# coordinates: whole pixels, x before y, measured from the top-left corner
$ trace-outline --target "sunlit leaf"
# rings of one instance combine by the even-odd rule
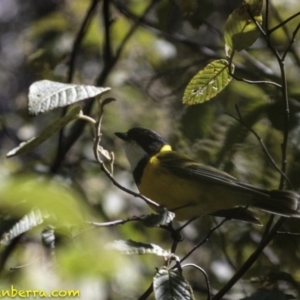
[[[110,90],[110,88],[97,87],[93,86],[72,84],[68,84],[46,80],[42,80],[34,83],[30,86],[28,100],[29,98],[28,109],[30,114],[36,114],[45,112],[54,109],[58,107],[64,107],[77,102],[83,100],[99,95],[105,92]]]
[[[189,284],[182,275],[182,274],[177,271],[173,270],[168,270],[165,268],[161,268],[157,273],[154,278],[153,283],[153,287],[156,300],[187,300],[194,299],[193,292]]]
[[[262,0],[251,0],[243,3],[239,8],[235,9],[232,13],[228,18],[225,27],[225,34],[224,32],[225,40],[225,48],[227,56],[229,56],[231,51],[237,50],[238,51],[245,49],[252,45],[260,35],[260,31],[255,23],[252,19],[252,16],[258,24],[262,24],[262,16],[260,12],[262,5]]]
[[[21,144],[17,147],[8,152],[6,156],[9,157],[26,153],[33,150],[49,138],[55,134],[55,133],[68,124],[68,123],[77,118],[81,110],[81,106],[76,106],[71,109],[70,110],[64,117],[57,120],[47,127],[36,137],[34,137],[25,142],[19,143]]]
[[[187,86],[184,93],[183,99],[183,103],[188,105],[192,105],[202,103],[212,98],[222,91],[228,84],[232,78],[229,74],[228,62],[223,59],[213,61],[213,62],[209,64],[202,70],[197,73],[191,80]],[[234,67],[232,64],[231,68],[231,72],[234,73]]]
[[[106,246],[110,249],[116,250],[124,254],[131,255],[140,254],[138,255],[145,254],[154,254],[160,256],[167,256],[171,253],[168,251],[163,249],[159,246],[154,244],[148,244],[137,242],[130,240],[118,240],[111,243]]]

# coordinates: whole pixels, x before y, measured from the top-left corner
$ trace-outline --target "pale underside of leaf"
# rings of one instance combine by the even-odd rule
[[[169,224],[175,217],[175,213],[165,210],[164,210],[156,214],[151,214],[144,217],[142,219],[143,224],[148,227],[163,226],[165,226]]]
[[[40,210],[36,209],[25,215],[21,220],[20,220],[7,232],[1,237],[0,243],[8,243],[8,242],[26,232],[39,225],[42,224],[44,219]]]
[[[28,109],[30,114],[36,114],[45,112],[53,109],[59,107],[64,107],[72,104],[82,100],[97,96],[111,89],[108,87],[98,87],[86,85],[67,84],[63,83],[45,80],[35,82],[31,85],[29,89],[28,102]]]
[[[167,300],[165,299],[172,300],[189,300],[194,299],[193,293],[191,288],[189,284],[182,275],[182,274],[177,271],[173,270],[168,270],[165,268],[161,268],[157,273],[154,278],[153,283],[154,292],[156,300]]]
[[[154,254],[160,256],[167,256],[171,253],[168,251],[163,249],[159,246],[154,244],[148,244],[137,242],[130,240],[117,240],[112,243],[108,244],[107,248],[111,249],[116,250],[124,254],[130,255],[134,255],[139,254],[137,255],[146,254]]]
[[[192,105],[202,103],[209,100],[215,96],[223,90],[228,84],[232,78],[229,73],[228,62],[223,59],[213,61],[213,62],[209,64],[202,70],[197,73],[191,80],[187,86],[184,93],[183,100],[184,104]],[[234,67],[232,64],[231,70],[232,74],[234,71]]]
[[[29,140],[25,142],[19,143],[21,144],[17,147],[8,152],[6,156],[10,157],[26,153],[33,150],[49,138],[66,125],[73,120],[78,118],[81,108],[80,106],[74,106],[64,117],[55,121],[50,125],[43,130],[37,137],[34,137]]]

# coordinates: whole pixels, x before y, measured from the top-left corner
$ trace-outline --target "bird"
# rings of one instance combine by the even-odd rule
[[[172,150],[172,148],[164,138],[154,131],[139,127],[134,127],[125,132],[115,132],[116,136],[125,142],[125,153],[130,165],[134,180],[140,193],[170,211],[175,212],[175,220],[182,221],[207,215],[211,215],[244,221],[255,224],[262,224],[257,217],[248,207],[254,207],[272,214],[288,217],[300,218],[299,194],[289,190],[269,190],[243,183],[227,173],[211,166],[199,163],[190,157]]]

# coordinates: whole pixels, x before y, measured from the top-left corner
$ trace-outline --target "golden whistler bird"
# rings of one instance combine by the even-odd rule
[[[189,157],[175,152],[162,136],[153,131],[142,128],[133,128],[125,133],[116,132],[116,136],[125,141],[125,152],[130,164],[135,182],[141,194],[154,201],[171,211],[175,212],[177,220],[186,220],[203,215],[212,215],[236,219],[258,224],[260,223],[253,213],[245,208],[252,206],[271,213],[287,217],[295,217],[300,218],[299,194],[293,191],[269,190],[258,188],[242,182],[224,172],[209,166],[198,163]]]

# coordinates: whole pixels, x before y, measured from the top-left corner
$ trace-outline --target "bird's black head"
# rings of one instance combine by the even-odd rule
[[[134,142],[138,144],[149,156],[153,155],[159,152],[163,146],[167,144],[166,140],[154,131],[138,127],[137,127],[130,129],[128,132],[124,133],[118,133],[120,132],[115,133],[118,137],[127,142]]]

